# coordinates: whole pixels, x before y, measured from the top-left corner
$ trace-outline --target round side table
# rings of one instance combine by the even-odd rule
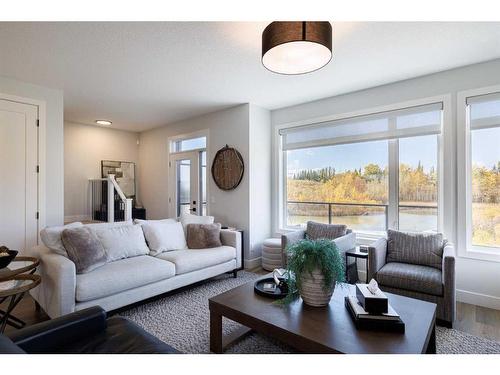
[[[34,288],[40,284],[41,280],[40,276],[34,274],[39,264],[38,258],[21,256],[15,258],[6,268],[0,269],[0,304],[8,299],[7,310],[0,309],[0,333],[3,333],[7,324],[19,329],[25,326],[25,322],[11,314],[14,309],[28,291]]]

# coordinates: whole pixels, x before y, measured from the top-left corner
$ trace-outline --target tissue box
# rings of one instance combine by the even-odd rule
[[[366,311],[371,314],[382,314],[388,312],[388,299],[385,295],[379,288],[374,295],[370,290],[367,289],[367,284],[356,284],[356,296],[358,300],[365,310]]]

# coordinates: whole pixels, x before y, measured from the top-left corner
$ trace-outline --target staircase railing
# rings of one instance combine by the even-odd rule
[[[90,188],[90,210],[92,220],[112,222],[127,221],[132,219],[132,199],[126,197],[116,180],[114,175],[110,174],[107,178],[91,179],[89,180]]]

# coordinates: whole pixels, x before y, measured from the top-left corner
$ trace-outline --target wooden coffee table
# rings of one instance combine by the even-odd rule
[[[215,353],[222,353],[225,348],[252,330],[283,342],[301,352],[312,353],[406,353],[411,354],[436,352],[435,341],[435,328],[436,304],[393,294],[386,293],[392,306],[400,315],[406,326],[405,334],[376,331],[357,330],[344,304],[344,296],[355,295],[355,286],[351,285],[337,286],[329,306],[322,308],[308,307],[299,299],[285,307],[276,304],[270,299],[255,294],[253,288],[254,280],[209,299],[210,319],[210,350]],[[222,320],[223,316],[239,323],[245,327],[227,337],[222,336]]]

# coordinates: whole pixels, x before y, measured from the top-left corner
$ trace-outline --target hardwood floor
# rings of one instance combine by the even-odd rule
[[[454,324],[454,328],[461,331],[477,336],[486,338],[492,340],[500,341],[500,310],[495,310],[483,307],[457,302],[457,318]],[[36,311],[34,301],[30,296],[26,296],[19,304],[14,311],[15,316],[23,320],[29,325],[47,320],[48,316],[42,311]],[[6,333],[14,331],[14,328],[7,326]],[[4,308],[3,304],[1,307]]]

